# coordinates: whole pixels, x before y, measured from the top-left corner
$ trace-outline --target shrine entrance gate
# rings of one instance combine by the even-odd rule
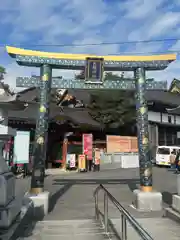
[[[172,54],[148,56],[98,56],[78,54],[70,54],[43,52],[39,51],[27,50],[7,46],[6,48],[9,55],[14,58],[19,65],[23,66],[36,67],[40,67],[40,78],[28,77],[18,77],[16,81],[16,87],[36,87],[40,89],[40,104],[38,114],[38,119],[36,125],[36,133],[34,149],[34,165],[31,184],[31,192],[36,194],[43,191],[44,183],[44,173],[46,153],[49,116],[49,110],[50,94],[51,88],[68,89],[82,89],[86,90],[90,89],[103,90],[136,90],[136,100],[138,143],[139,156],[140,176],[140,182],[141,190],[147,192],[152,192],[152,169],[151,156],[149,147],[148,124],[148,110],[147,103],[145,99],[145,90],[162,89],[167,90],[167,82],[147,81],[145,75],[146,71],[164,70],[172,61],[176,60],[176,55]],[[77,79],[58,79],[52,78],[52,68],[60,69],[79,70],[85,70],[85,80]],[[133,71],[134,75],[134,80],[124,79],[115,81],[107,80],[103,80],[103,71]]]

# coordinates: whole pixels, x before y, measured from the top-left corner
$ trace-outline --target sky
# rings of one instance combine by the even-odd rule
[[[1,31],[0,38],[0,64],[6,68],[7,72],[4,80],[15,90],[16,80],[16,76],[30,76],[33,74],[39,74],[39,68],[35,68],[18,66],[14,59],[8,56],[5,47],[7,45],[29,49],[53,52],[74,53],[87,53],[99,55],[148,55],[166,53],[177,53],[177,60],[169,65],[165,71],[148,72],[146,77],[152,77],[157,80],[167,80],[169,84],[175,78],[180,78],[180,59],[179,55],[180,49],[180,0],[0,0],[0,27]],[[53,76],[63,76],[67,78],[73,78],[75,72],[62,70],[53,70]],[[98,44],[107,43],[120,43],[122,44],[94,45],[85,45],[88,44]],[[172,39],[168,41],[156,41],[154,40]]]

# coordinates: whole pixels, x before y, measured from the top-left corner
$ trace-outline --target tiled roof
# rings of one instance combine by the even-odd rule
[[[24,103],[17,100],[17,95],[14,93],[10,91],[9,86],[8,84],[4,84],[1,80],[0,82],[0,104],[3,105],[3,104],[6,105],[7,108],[16,110],[20,110],[24,109]],[[7,105],[8,103],[8,107]]]
[[[50,118],[55,120],[56,116],[61,116],[64,118],[63,119],[71,121],[78,124],[85,125],[90,125],[93,127],[100,127],[100,124],[94,120],[92,118],[89,114],[87,109],[69,108],[63,107],[63,111],[61,111],[61,108],[56,105],[57,104],[51,102],[50,107]],[[176,107],[180,105],[180,95],[175,93],[171,93],[167,91],[156,90],[146,91],[146,97],[147,101],[151,101],[164,104],[168,106]],[[36,103],[32,103],[23,111],[10,111],[9,114],[9,118],[12,119],[20,119],[24,120],[31,119],[35,121],[38,115],[37,108],[38,110],[38,104]],[[17,99],[22,103],[28,98],[32,100],[39,95],[37,89],[33,88],[32,89],[26,90],[22,92],[21,93],[19,98]],[[85,101],[87,104],[90,100],[90,92],[79,90],[78,91],[74,90],[70,90],[69,93],[76,96],[79,99]],[[175,114],[180,114],[180,109],[177,110],[179,111],[179,112]]]
[[[64,107],[63,112],[59,113],[59,110],[58,112],[52,111],[52,113],[51,117],[54,118],[56,117],[54,116],[61,116],[68,120],[73,121],[75,123],[82,125],[88,125],[96,127],[102,127],[101,124],[94,120],[92,118],[89,114],[88,110],[86,109],[81,109],[69,108],[65,108]]]
[[[154,101],[163,103],[169,105],[179,105],[180,103],[180,98],[179,94],[173,93],[167,92],[169,91],[157,90],[149,90],[148,92],[147,90],[146,97],[147,101]],[[34,88],[30,88],[32,89],[27,90],[24,92],[20,92],[19,95],[18,100],[20,101],[31,102],[36,98],[38,97],[38,89]],[[74,96],[78,99],[83,101],[86,104],[88,104],[90,100],[90,93],[89,91],[79,90],[68,90],[68,93]]]
[[[180,115],[180,106],[179,106],[175,108],[167,109],[167,111],[168,113],[173,114]]]
[[[155,90],[150,90],[152,91],[147,91],[146,96],[147,101],[152,101],[161,103],[165,105],[176,106],[180,105],[180,95],[175,93],[172,93],[167,91]]]
[[[29,102],[29,103],[34,101],[34,100],[38,98],[39,92],[40,91],[36,88],[29,88],[31,89],[24,90],[18,93],[18,100],[20,101]],[[71,89],[73,90],[68,90],[68,94],[76,97],[76,99],[81,100],[83,100],[84,104],[88,104],[90,100],[90,95],[87,91],[81,90],[75,90]],[[51,91],[52,96],[54,93],[55,95],[55,91],[53,88]]]
[[[92,119],[87,110],[88,109],[68,108],[63,108],[63,111],[61,111],[61,108],[52,103],[50,105],[50,119],[54,120],[57,116],[59,117],[63,116],[63,119],[71,121],[78,124],[85,125],[89,125],[93,127],[100,127],[100,124],[96,121]],[[10,119],[29,120],[35,121],[38,115],[38,104],[29,104],[29,106],[23,111],[9,111],[9,117]]]
[[[171,92],[177,92],[178,89],[179,91],[180,87],[180,80],[176,79],[173,79],[173,80],[170,85],[169,90]]]

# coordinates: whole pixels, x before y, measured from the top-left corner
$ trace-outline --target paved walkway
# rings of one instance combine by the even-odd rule
[[[99,184],[103,184],[112,194],[122,204],[143,224],[145,228],[151,232],[155,225],[153,224],[160,222],[163,212],[142,213],[138,212],[130,206],[133,198],[133,190],[139,187],[139,171],[135,169],[117,169],[115,170],[97,172],[64,174],[56,176],[48,176],[45,180],[45,189],[51,192],[50,205],[50,213],[45,218],[46,223],[50,221],[71,221],[75,220],[82,221],[85,219],[93,220],[94,216],[94,204],[93,193],[95,189]],[[154,189],[155,189],[163,193],[163,202],[164,206],[170,205],[171,203],[172,194],[176,193],[176,175],[172,172],[165,168],[155,168],[153,169]],[[119,218],[119,213],[111,203],[109,206],[109,217],[112,219]],[[103,211],[103,194],[100,194],[99,201],[100,199],[100,206]],[[166,226],[172,226],[172,223],[166,221]],[[180,236],[176,234],[174,238],[168,238],[171,239],[178,239]],[[162,232],[162,236],[158,234],[159,239],[163,238],[163,231],[159,228]],[[174,224],[178,233],[180,228]],[[152,233],[157,235],[157,231]],[[23,179],[18,181],[24,181]]]
[[[134,169],[117,169],[109,171],[104,171],[97,173],[73,173],[72,175],[50,176],[46,179],[46,189],[51,191],[51,209],[50,214],[45,218],[49,220],[52,219],[56,220],[69,219],[79,219],[92,218],[94,215],[94,204],[93,193],[98,184],[102,183],[112,194],[119,201],[123,204],[134,214],[141,217],[141,215],[128,206],[132,203],[133,196],[132,191],[139,187],[139,174],[138,170]],[[153,168],[154,184],[154,189],[155,189],[163,193],[163,201],[165,206],[171,204],[172,196],[176,191],[176,175],[172,172],[165,168]],[[101,193],[100,200],[100,204],[103,205],[103,197]],[[117,216],[117,211],[112,211],[113,217]]]

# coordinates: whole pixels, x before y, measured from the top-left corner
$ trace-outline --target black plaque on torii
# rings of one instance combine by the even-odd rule
[[[90,57],[86,58],[85,75],[86,84],[87,83],[93,83],[102,84],[103,82],[104,63],[104,59],[102,58],[93,58]]]

